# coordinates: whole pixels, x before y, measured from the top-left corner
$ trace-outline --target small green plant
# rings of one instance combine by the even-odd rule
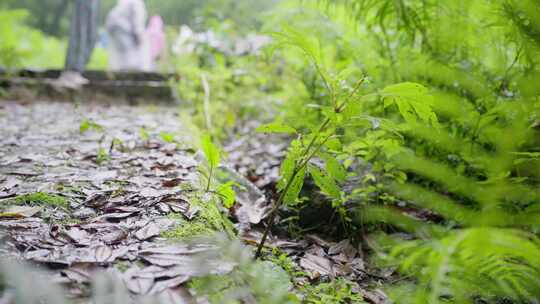
[[[231,208],[234,204],[236,196],[233,186],[235,186],[235,182],[231,181],[230,181],[220,185],[217,189],[217,193],[220,197],[222,201],[223,206],[226,208]]]
[[[111,141],[109,148],[109,153],[112,153],[114,149],[116,149],[123,152],[126,152],[128,149],[124,144],[119,138],[113,138]]]
[[[103,127],[92,120],[90,119],[83,119],[85,120],[81,121],[79,128],[79,132],[82,134],[86,133],[88,131],[92,130],[98,132],[103,132],[104,130],[104,128]]]
[[[285,271],[286,271],[291,278],[294,278],[302,276],[308,276],[307,272],[300,271],[297,266],[296,267],[291,258],[284,252],[277,248],[272,248],[271,255],[268,256],[268,260],[280,267]]]
[[[231,237],[235,235],[232,223],[223,215],[221,213],[217,205],[215,197],[205,193],[201,195],[195,194],[189,196],[190,208],[198,210],[194,218],[190,220],[186,220],[185,216],[178,214],[172,214],[168,217],[181,221],[178,225],[162,233],[162,236],[172,240],[187,239],[193,238],[199,236],[208,236],[220,231],[224,232]]]
[[[160,132],[159,135],[162,140],[168,143],[173,143],[175,142],[175,138],[174,134],[165,132]],[[145,130],[143,133],[141,130],[141,137],[147,137],[148,135]],[[140,129],[143,130],[145,129]]]
[[[338,278],[329,282],[328,282],[304,286],[300,291],[305,295],[302,303],[311,304],[320,304],[333,303],[337,304],[358,303],[366,303],[363,299],[362,295],[353,291],[353,283],[345,279]]]
[[[210,135],[207,135],[202,138],[201,146],[202,144],[202,149],[207,161],[208,168],[207,183],[205,188],[206,192],[210,191],[212,181],[215,171],[219,165],[221,156],[219,150],[215,144],[213,143]]]
[[[282,203],[287,203],[291,204],[295,202],[303,185],[307,168],[322,191],[334,198],[340,197],[340,191],[336,183],[336,177],[328,175],[323,175],[317,167],[308,164],[312,158],[319,156],[322,148],[327,144],[330,139],[335,138],[335,131],[338,121],[338,115],[343,112],[348,103],[356,93],[363,81],[363,78],[351,92],[347,98],[339,104],[335,103],[333,110],[312,134],[307,134],[299,137],[291,143],[287,156],[281,166],[281,177],[277,186],[280,191],[280,195],[275,203],[269,218],[269,224],[265,230],[262,238],[257,250],[256,257],[259,257],[278,210]],[[295,130],[291,127],[274,124],[261,126],[258,130],[262,132],[285,132],[290,133]]]
[[[110,160],[110,156],[108,151],[102,147],[99,147],[97,153],[96,158],[96,162],[99,166],[100,165],[109,160]]]
[[[150,138],[150,136],[147,130],[145,129],[147,128],[141,127],[139,130],[139,135],[141,139],[141,140],[146,141]]]
[[[268,223],[256,252],[256,257],[259,257],[269,232],[272,228],[276,214],[282,204],[295,204],[301,190],[307,173],[311,176],[321,192],[331,199],[332,204],[344,222],[349,221],[344,204],[348,198],[341,189],[339,184],[345,181],[347,173],[344,167],[335,157],[339,154],[343,154],[340,136],[341,130],[349,127],[354,121],[366,120],[366,116],[361,114],[361,109],[358,105],[349,107],[349,104],[379,96],[383,98],[386,107],[396,103],[407,120],[414,120],[418,117],[423,120],[435,124],[437,120],[429,104],[421,102],[431,98],[427,93],[427,89],[420,84],[410,83],[403,83],[389,86],[378,93],[359,96],[358,92],[366,79],[362,77],[351,87],[347,85],[349,71],[343,71],[334,75],[323,66],[322,51],[318,43],[305,37],[292,29],[286,27],[286,32],[277,34],[278,40],[278,45],[291,45],[299,48],[315,67],[326,89],[326,95],[329,99],[328,106],[320,106],[320,111],[322,115],[322,122],[306,132],[299,132],[291,126],[286,125],[276,122],[259,127],[257,131],[296,134],[297,138],[291,142],[285,160],[281,163],[280,178],[277,185],[280,194],[273,207],[268,219]],[[313,158],[324,160],[326,172],[322,171],[316,164],[310,163]],[[377,139],[377,143],[386,142],[385,134],[383,130],[382,136]],[[362,142],[363,138],[359,137],[358,141]]]

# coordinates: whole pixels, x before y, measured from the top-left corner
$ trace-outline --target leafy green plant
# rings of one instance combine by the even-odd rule
[[[370,172],[364,172],[350,195],[345,194],[338,181],[323,180],[325,172],[320,165],[308,170],[318,187],[336,207],[343,203],[359,207],[352,223],[363,228],[369,222],[379,229],[382,222],[389,231],[397,229],[415,237],[414,241],[399,239],[379,253],[389,264],[418,279],[413,289],[395,299],[407,303],[472,303],[479,298],[489,301],[502,298],[528,302],[538,300],[538,270],[540,266],[534,257],[538,249],[538,188],[540,165],[537,160],[538,146],[539,89],[532,84],[539,79],[537,70],[540,46],[539,7],[532,1],[501,1],[463,4],[458,1],[394,1],[345,0],[341,1],[319,1],[315,4],[303,2],[304,6],[320,9],[337,24],[329,25],[327,33],[342,25],[337,35],[325,35],[312,25],[304,28],[299,17],[278,36],[278,44],[300,44],[300,49],[315,63],[312,68],[301,67],[298,71],[308,76],[314,69],[318,77],[306,77],[305,85],[310,91],[311,99],[289,104],[284,115],[297,134],[311,133],[334,105],[344,82],[331,69],[346,71],[357,69],[370,77],[369,84],[376,93],[360,97],[361,103],[350,103],[348,108],[354,111],[336,131],[338,145],[321,149],[346,167],[357,159],[368,162]],[[296,155],[301,155],[306,144],[293,142]],[[307,108],[318,109],[315,114],[308,114]],[[314,23],[323,24],[324,16],[316,19]]]
[[[201,143],[203,152],[206,158],[209,172],[208,172],[206,189],[207,193],[210,190],[211,184],[215,171],[219,165],[221,156],[219,150],[216,145],[212,142],[210,135],[205,135],[202,139]]]
[[[233,187],[236,184],[232,181],[230,181],[220,185],[217,189],[217,193],[222,199],[222,203],[225,208],[231,208],[234,204],[236,195],[234,190]]]
[[[385,124],[402,136],[390,141],[384,140],[361,142],[354,139],[346,148],[355,155],[371,162],[377,174],[374,179],[382,182],[368,201],[369,205],[358,209],[357,225],[384,223],[415,236],[416,240],[399,239],[379,253],[392,265],[417,278],[416,286],[396,298],[406,303],[472,303],[479,298],[489,301],[504,298],[525,302],[538,301],[538,272],[540,265],[535,258],[540,247],[538,242],[539,164],[534,156],[538,149],[538,89],[532,89],[532,83],[538,79],[538,57],[526,54],[539,54],[540,47],[538,19],[540,8],[532,1],[500,1],[462,5],[457,1],[381,1],[346,0],[342,1],[321,1],[324,10],[341,23],[348,24],[345,19],[350,18],[370,29],[369,34],[348,32],[350,45],[360,36],[378,55],[363,59],[379,62],[379,67],[367,66],[367,74],[379,76],[381,86],[396,79],[429,83],[432,97],[426,100],[436,115],[422,115],[422,109],[412,110],[408,106],[417,103],[406,94],[415,87],[408,83],[387,87],[404,95],[396,100],[387,89],[382,89],[383,106],[369,103],[368,112],[383,117],[376,123]],[[382,69],[390,69],[392,74],[385,73]]]
[[[145,129],[147,128],[141,127],[139,130],[139,135],[141,139],[141,140],[146,141],[150,138],[150,136],[147,130]]]
[[[321,191],[332,200],[332,204],[344,221],[348,221],[346,211],[343,206],[348,199],[337,184],[346,180],[346,170],[335,157],[342,148],[342,143],[339,138],[339,130],[348,127],[352,120],[364,120],[358,107],[348,108],[349,103],[380,95],[387,104],[396,103],[408,120],[413,120],[416,116],[435,124],[436,120],[435,114],[430,110],[430,103],[422,100],[430,101],[430,97],[427,93],[427,89],[419,84],[404,83],[387,87],[378,94],[368,94],[358,98],[357,93],[366,78],[361,78],[351,88],[343,84],[348,74],[345,70],[334,76],[322,65],[323,57],[321,49],[316,42],[306,38],[300,33],[290,28],[286,28],[286,32],[275,34],[279,38],[277,45],[292,45],[299,48],[315,67],[327,91],[327,95],[330,99],[329,106],[320,107],[323,117],[322,122],[304,134],[298,134],[296,139],[291,142],[287,155],[280,168],[280,179],[277,185],[280,194],[269,216],[269,223],[264,232],[261,240],[257,249],[256,257],[259,257],[269,232],[272,228],[277,211],[282,204],[294,204],[302,188],[307,172],[312,177],[315,183]],[[274,122],[257,128],[261,132],[298,133],[293,127]],[[325,160],[326,166],[326,173],[322,172],[318,166],[309,162],[314,158],[319,158]]]
[[[81,121],[79,128],[79,132],[82,134],[86,133],[88,131],[92,130],[98,132],[103,132],[104,130],[103,126],[102,126],[90,119],[85,119]]]
[[[302,303],[315,304],[334,303],[338,304],[353,303],[365,303],[362,296],[357,293],[353,292],[353,283],[345,279],[339,278],[330,282],[320,283],[316,285],[308,285],[301,290],[305,295]]]
[[[110,160],[110,156],[108,151],[104,148],[103,147],[99,147],[97,153],[96,158],[96,162],[99,166],[100,165],[104,163],[109,160]]]
[[[0,13],[0,19],[2,22],[0,25],[0,65],[8,69],[24,67],[59,67],[63,66],[65,50],[64,49],[64,43],[58,39],[46,36],[41,32],[26,25],[25,22],[28,18],[28,12],[24,10],[2,10]]]
[[[165,132],[160,132],[159,135],[162,140],[168,143],[172,143],[175,142],[174,134]],[[141,130],[141,135],[143,134]]]
[[[213,143],[210,135],[207,135],[202,138],[201,146],[202,144],[202,150],[205,156],[207,163],[207,168],[200,168],[206,178],[205,192],[212,192],[218,195],[221,200],[223,206],[226,208],[232,207],[235,201],[235,195],[234,186],[237,186],[234,181],[227,181],[219,184],[215,190],[211,188],[213,179],[214,179],[222,158],[220,149]]]
[[[303,185],[307,166],[315,181],[322,191],[334,198],[339,198],[340,192],[333,177],[323,175],[317,167],[308,165],[312,158],[318,156],[323,147],[334,135],[334,131],[336,119],[334,115],[340,114],[356,92],[355,88],[351,93],[349,98],[336,105],[331,115],[334,117],[334,122],[330,116],[324,120],[313,134],[305,136],[309,140],[303,141],[301,137],[292,142],[286,158],[281,165],[281,177],[277,186],[280,194],[269,216],[269,224],[266,228],[257,250],[256,257],[260,256],[265,241],[271,228],[278,209],[282,203],[286,203],[291,204],[295,202]],[[282,126],[275,124],[262,126],[259,130],[266,132],[278,131],[279,132],[294,130],[290,127]],[[357,86],[358,89],[362,81],[361,80]]]
[[[174,240],[181,240],[192,239],[196,237],[207,236],[220,232],[225,232],[228,236],[233,237],[234,235],[234,229],[230,220],[223,215],[218,207],[219,200],[218,202],[215,196],[205,196],[194,193],[188,197],[189,198],[194,207],[200,210],[192,220],[186,221],[184,215],[172,214],[169,217],[176,220],[180,220],[180,224],[162,233],[162,236]]]

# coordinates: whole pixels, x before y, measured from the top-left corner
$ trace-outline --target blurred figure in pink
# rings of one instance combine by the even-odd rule
[[[151,69],[154,70],[156,69],[156,63],[159,59],[163,57],[164,52],[166,45],[166,40],[164,30],[164,23],[162,19],[159,15],[155,15],[150,18],[148,26],[146,30],[146,34],[149,42],[150,52],[150,61]]]

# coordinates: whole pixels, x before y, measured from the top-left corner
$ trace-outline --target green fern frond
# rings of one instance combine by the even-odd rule
[[[417,303],[474,303],[474,296],[480,296],[490,299],[498,296],[505,297],[510,297],[515,300],[540,300],[540,244],[538,238],[522,231],[507,229],[481,228],[471,228],[456,231],[439,240],[419,241],[409,241],[395,247],[391,254],[393,258],[400,260],[401,270],[408,273],[413,273],[419,277],[420,288],[425,288],[426,293],[422,293],[420,297],[422,301]]]

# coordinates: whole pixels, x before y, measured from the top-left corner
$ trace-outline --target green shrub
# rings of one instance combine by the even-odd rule
[[[302,104],[316,103],[313,116],[306,115],[304,111],[288,112],[296,130],[309,130],[329,116],[326,107],[341,95],[332,93],[334,75],[353,69],[364,71],[370,78],[374,93],[364,96],[357,107],[351,107],[352,116],[343,115],[344,121],[332,133],[339,136],[339,145],[325,151],[348,165],[352,156],[370,162],[371,177],[353,190],[350,199],[357,204],[356,226],[363,227],[367,223],[385,223],[413,236],[416,240],[396,239],[387,252],[379,252],[387,262],[417,279],[412,292],[401,294],[398,303],[472,303],[481,296],[486,300],[509,298],[515,301],[538,301],[540,289],[538,252],[540,244],[538,239],[540,195],[539,191],[540,173],[538,130],[540,110],[537,67],[540,53],[540,7],[533,1],[462,2],[458,1],[392,1],[345,0],[341,1],[321,1],[308,7],[321,9],[344,28],[338,38],[319,35],[307,37],[303,28],[291,41],[304,48],[312,41],[320,46],[314,61],[316,70],[322,70],[312,91],[326,92],[320,100],[304,100]],[[320,181],[321,173],[312,177],[336,208],[334,184]],[[421,215],[427,210],[433,215],[427,219]],[[412,84],[408,81],[424,84],[428,89]],[[338,61],[336,54],[349,59]],[[387,84],[406,81],[398,85]]]

